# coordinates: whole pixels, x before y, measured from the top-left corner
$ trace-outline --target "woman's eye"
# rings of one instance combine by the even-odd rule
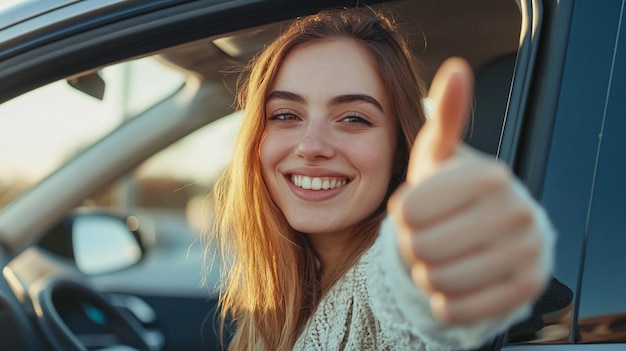
[[[348,116],[344,118],[343,118],[342,122],[350,124],[360,124],[368,126],[371,126],[372,124],[370,121],[362,117],[356,116]]]
[[[282,121],[289,121],[296,120],[297,118],[297,116],[291,113],[277,113],[271,116],[270,116],[269,120]]]

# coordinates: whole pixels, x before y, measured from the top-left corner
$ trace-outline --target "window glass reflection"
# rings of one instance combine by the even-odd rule
[[[626,119],[621,111],[626,110],[626,103],[623,98],[626,93],[626,68],[622,63],[626,58],[626,46],[623,39],[618,43],[613,74],[601,132],[598,137],[599,143],[595,182],[591,201],[585,267],[583,275],[578,325],[579,331],[578,340],[584,343],[591,342],[622,342],[626,341],[626,203],[626,163],[624,155],[626,148]],[[620,38],[626,37],[626,27],[621,26]]]

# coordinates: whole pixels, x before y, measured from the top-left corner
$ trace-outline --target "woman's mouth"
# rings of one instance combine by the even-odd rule
[[[346,185],[349,181],[349,179],[344,177],[312,177],[301,175],[291,175],[290,178],[291,182],[296,186],[306,190],[321,190],[336,189]]]

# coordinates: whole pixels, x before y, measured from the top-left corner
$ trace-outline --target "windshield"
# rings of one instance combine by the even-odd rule
[[[74,87],[65,80],[57,81],[8,101],[0,105],[0,188],[0,208],[37,182],[53,172],[82,151],[98,141],[120,125],[177,91],[184,83],[184,74],[159,62],[154,58],[144,58],[107,67],[97,72],[89,73],[92,80],[101,77],[105,87],[100,99]]]

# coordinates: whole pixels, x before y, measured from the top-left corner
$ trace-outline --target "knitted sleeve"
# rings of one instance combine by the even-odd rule
[[[516,322],[526,317],[531,309],[531,304],[526,305],[508,315],[492,318],[470,326],[449,326],[441,323],[432,315],[427,298],[413,283],[408,271],[402,262],[397,250],[395,226],[387,217],[381,227],[376,256],[371,262],[372,273],[369,277],[368,286],[369,295],[372,312],[381,324],[388,332],[394,330],[401,334],[409,333],[427,345],[426,349],[443,350],[473,349],[481,346],[508,328]],[[551,271],[553,256],[553,247],[555,238],[548,220],[543,210],[537,205],[535,210],[540,226],[545,234],[544,241],[545,253],[543,260],[546,272]]]

